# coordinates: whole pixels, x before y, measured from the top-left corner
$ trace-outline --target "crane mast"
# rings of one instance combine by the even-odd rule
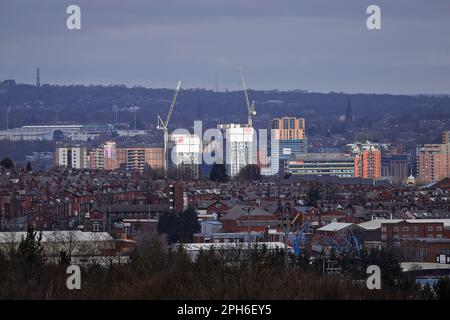
[[[165,174],[167,174],[168,164],[167,154],[168,144],[168,140],[169,136],[168,129],[170,120],[174,107],[175,106],[177,97],[181,87],[181,81],[178,81],[175,93],[173,98],[167,115],[165,121],[163,121],[161,117],[158,115],[158,122],[157,129],[159,130],[163,130],[164,134],[164,166]]]
[[[241,79],[241,83],[243,88],[245,98],[245,102],[247,107],[248,115],[248,126],[252,128],[252,119],[254,115],[256,115],[255,105],[255,101],[250,102],[248,95],[247,89],[247,85],[245,80],[244,73],[242,65],[239,65],[240,75]]]

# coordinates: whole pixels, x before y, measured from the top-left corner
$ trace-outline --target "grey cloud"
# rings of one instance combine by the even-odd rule
[[[313,91],[420,93],[444,93],[450,91],[450,18],[450,1],[401,0],[391,1],[259,0],[191,0],[73,1],[43,0],[39,1],[1,0],[0,8],[0,79],[14,78],[22,82],[33,82],[35,66],[40,65],[43,82],[67,84],[74,83],[115,83],[161,87],[172,87],[178,78],[184,81],[185,87],[200,87],[213,88],[217,76],[220,88],[238,89],[237,63],[245,65],[249,86],[260,89],[305,89]],[[383,31],[368,31],[365,27],[365,10],[370,3],[380,4],[383,16]],[[82,9],[82,31],[68,31],[65,27],[65,8],[70,4],[79,4]]]

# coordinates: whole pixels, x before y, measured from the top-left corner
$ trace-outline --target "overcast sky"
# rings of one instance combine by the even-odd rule
[[[113,84],[140,85],[148,87],[175,87],[177,80],[182,80],[184,88],[200,87],[214,90],[216,78],[219,90],[234,90],[239,88],[238,64],[244,65],[248,86],[257,89],[302,89],[321,92],[410,93],[450,93],[450,0],[338,0],[129,0],[87,1],[43,0],[0,0],[0,79],[12,78],[21,83],[35,83],[35,66],[41,67],[41,83],[62,84]],[[378,4],[382,11],[382,30],[369,31],[366,26],[366,10],[369,4]],[[82,13],[82,29],[73,31],[66,28],[66,7],[71,4],[80,5]]]

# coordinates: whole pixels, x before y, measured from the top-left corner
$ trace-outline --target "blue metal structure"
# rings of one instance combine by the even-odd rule
[[[292,245],[294,252],[295,257],[300,255],[300,250],[305,247],[306,239],[306,231],[309,226],[309,222],[305,222],[300,230],[297,235],[292,235],[289,237],[289,241]]]
[[[357,238],[353,233],[350,233],[350,238],[353,240],[355,248],[356,248],[357,256],[360,256],[360,247],[359,242]]]

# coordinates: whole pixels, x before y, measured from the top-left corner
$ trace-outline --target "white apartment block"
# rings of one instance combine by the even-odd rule
[[[86,148],[78,146],[72,147],[57,147],[55,154],[56,166],[64,166],[68,168],[83,169],[87,168],[88,161],[88,154]]]
[[[257,164],[256,153],[257,142],[254,128],[247,125],[237,124],[222,124],[218,126],[224,133],[226,147],[225,152],[226,166],[230,177],[238,175],[240,170],[244,167],[251,164]]]

